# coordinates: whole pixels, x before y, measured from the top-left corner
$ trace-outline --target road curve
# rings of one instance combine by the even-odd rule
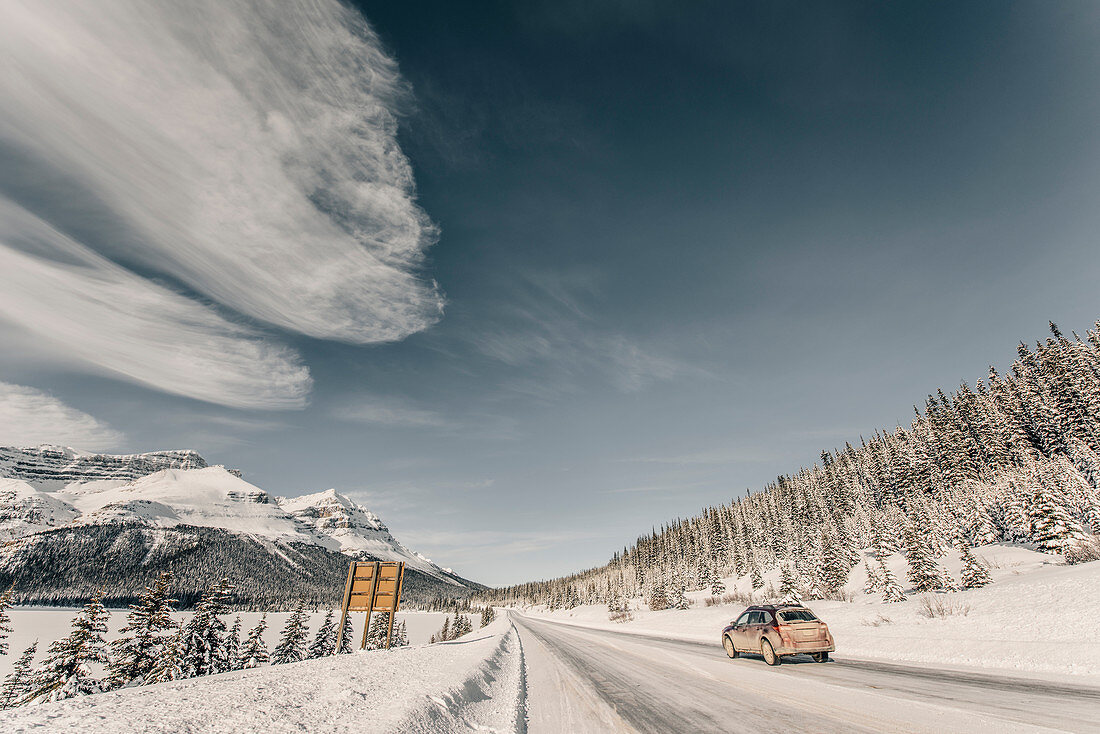
[[[996,676],[849,660],[818,664],[800,656],[774,668],[766,666],[758,656],[729,660],[717,642],[711,644],[576,627],[511,613],[526,650],[537,648],[543,651],[541,658],[528,654],[529,666],[557,665],[567,669],[553,680],[569,676],[571,692],[539,690],[537,681],[550,679],[533,669],[527,676],[532,706],[556,697],[579,699],[584,688],[590,702],[555,701],[551,713],[532,711],[531,734],[541,731],[712,732],[755,732],[778,729],[811,732],[1032,732],[1037,731],[1100,732],[1100,689]],[[581,707],[587,711],[604,710],[600,721],[587,726],[576,718]],[[567,726],[564,722],[563,711],[574,717]],[[558,682],[543,687],[562,688]]]

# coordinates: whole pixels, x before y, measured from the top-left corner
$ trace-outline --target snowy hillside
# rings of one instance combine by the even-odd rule
[[[908,593],[904,601],[886,604],[879,593],[863,593],[867,578],[862,565],[855,566],[840,592],[851,600],[810,600],[805,604],[827,622],[836,641],[838,659],[863,659],[927,665],[963,667],[1100,682],[1100,621],[1091,611],[1100,608],[1100,561],[1067,567],[1059,557],[1016,546],[990,545],[974,549],[977,556],[990,567],[992,582],[983,588],[928,594]],[[750,576],[724,578],[726,600],[708,607],[709,591],[687,592],[689,608],[652,611],[640,600],[631,601],[628,621],[611,621],[605,603],[552,610],[541,605],[525,609],[526,613],[584,626],[712,643],[717,647],[721,630],[749,604],[777,598],[782,575],[775,571],[763,574],[763,586],[755,590]],[[899,578],[905,578],[906,560],[899,554],[887,558],[887,566]],[[964,567],[956,552],[943,559],[945,571],[957,577]]]
[[[196,452],[180,451],[124,456],[86,455],[67,448],[42,446],[31,449],[0,449],[0,542],[7,542],[0,551],[0,573],[19,579],[26,564],[50,564],[35,575],[35,581],[57,570],[59,563],[46,560],[53,552],[75,556],[98,546],[115,555],[116,565],[129,567],[133,572],[152,568],[169,557],[178,564],[181,553],[193,553],[198,546],[227,557],[259,559],[256,549],[261,547],[290,573],[304,575],[302,552],[324,567],[326,577],[347,562],[347,556],[405,562],[408,568],[446,589],[462,590],[473,585],[400,544],[377,516],[332,489],[291,499],[275,498],[242,478],[239,472],[208,464]],[[36,600],[66,600],[77,588],[67,584]],[[117,556],[125,547],[127,557]]]

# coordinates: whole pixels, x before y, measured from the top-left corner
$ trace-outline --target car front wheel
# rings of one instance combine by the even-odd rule
[[[769,641],[765,639],[761,644],[761,653],[764,657],[764,661],[770,666],[778,666],[781,662],[780,656],[775,653],[774,649]]]
[[[811,656],[814,661],[818,663],[823,663],[828,662],[830,658],[828,652],[820,652],[818,653],[812,653]]]
[[[734,646],[731,638],[727,634],[723,639],[723,645],[727,655],[729,658],[733,659],[737,658],[739,654]]]

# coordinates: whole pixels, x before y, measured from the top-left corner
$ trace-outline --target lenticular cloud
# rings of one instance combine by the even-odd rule
[[[394,110],[405,90],[393,60],[382,51],[376,36],[358,15],[335,0],[95,0],[4,0],[0,37],[0,159],[0,194],[30,215],[106,259],[254,319],[319,338],[364,343],[398,340],[430,325],[439,317],[442,302],[433,284],[419,275],[423,257],[435,231],[417,204],[409,163],[397,144]]]

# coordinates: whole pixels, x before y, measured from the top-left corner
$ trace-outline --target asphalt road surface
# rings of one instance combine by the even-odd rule
[[[717,639],[709,644],[584,628],[511,614],[520,633],[527,667],[529,732],[758,732],[777,731],[824,732],[1026,732],[1039,731],[1100,732],[1100,689],[999,676],[840,659],[824,664],[813,663],[808,656],[785,658],[782,666],[769,667],[757,656],[728,660]]]

